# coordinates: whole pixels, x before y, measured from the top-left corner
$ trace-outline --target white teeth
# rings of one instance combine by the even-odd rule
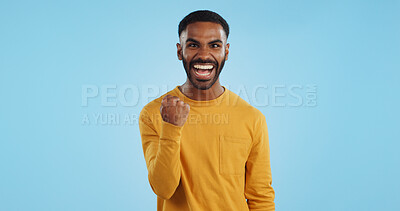
[[[208,70],[213,68],[213,65],[194,65],[194,68],[199,69]]]
[[[211,74],[211,72],[204,73],[200,73],[196,71],[196,74],[202,76],[207,76]]]

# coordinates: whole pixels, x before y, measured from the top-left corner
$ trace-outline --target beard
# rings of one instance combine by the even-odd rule
[[[215,83],[217,81],[222,70],[223,69],[226,57],[226,53],[220,65],[217,61],[205,60],[203,60],[199,59],[193,60],[188,64],[186,59],[182,58],[183,65],[188,78],[191,83],[196,89],[203,90],[207,90],[211,88]],[[194,63],[211,63],[215,64],[215,70],[216,72],[213,78],[208,80],[202,80],[193,78],[190,70]],[[206,85],[202,85],[199,83],[204,82],[208,82],[206,81],[212,81]]]

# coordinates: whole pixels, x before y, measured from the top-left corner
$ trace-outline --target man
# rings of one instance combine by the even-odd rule
[[[220,84],[219,76],[229,53],[229,45],[227,41],[229,33],[229,26],[219,14],[206,10],[192,12],[179,23],[179,37],[180,41],[177,45],[177,56],[182,62],[188,78],[185,83],[146,105],[141,112],[139,122],[144,154],[148,171],[148,177],[151,187],[157,196],[157,210],[172,211],[183,211],[187,210],[200,211],[208,211],[275,210],[274,198],[275,194],[271,186],[272,182],[269,154],[269,147],[267,127],[264,115],[259,111]]]

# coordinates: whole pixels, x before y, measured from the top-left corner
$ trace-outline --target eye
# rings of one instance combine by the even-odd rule
[[[198,47],[198,45],[194,43],[190,43],[189,42],[188,47]]]
[[[221,46],[218,44],[211,44],[211,47],[214,48],[219,48]]]

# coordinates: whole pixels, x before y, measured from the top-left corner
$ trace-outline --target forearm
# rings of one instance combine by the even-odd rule
[[[274,191],[270,185],[269,187],[267,187],[262,191],[257,193],[257,192],[253,194],[248,194],[249,199],[248,200],[248,206],[250,211],[275,211],[274,195],[275,197]]]
[[[272,187],[272,181],[270,168],[269,164],[265,163],[261,164],[261,165],[254,164],[260,169],[257,171],[253,171],[252,173],[248,173],[246,177],[246,190],[245,195],[248,200],[248,204],[249,210],[254,211],[262,210],[265,211],[275,211],[275,205],[274,201],[275,195],[274,189]]]
[[[246,182],[245,195],[248,200],[248,204],[249,210],[254,211],[258,210],[269,211],[275,211],[275,205],[274,201],[275,195],[274,189],[272,187],[272,178],[270,160],[270,152],[268,134],[267,126],[264,118],[263,117],[258,125],[256,126],[258,133],[256,136],[249,158],[246,164]]]
[[[175,191],[179,183],[180,178],[181,174],[180,153],[180,135],[181,127],[175,126],[169,123],[163,122],[162,125],[160,136],[158,144],[158,148],[154,159],[150,160],[148,166],[148,176],[150,184],[153,190],[160,198],[167,199],[171,198]]]

